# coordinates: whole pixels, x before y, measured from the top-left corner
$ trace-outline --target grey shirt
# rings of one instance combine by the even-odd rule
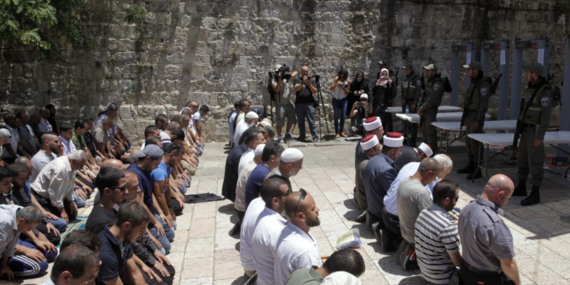
[[[16,211],[22,207],[14,205],[0,205],[0,257],[7,256],[12,257],[15,255],[16,251],[15,247],[18,243],[19,234],[16,219]]]
[[[292,102],[292,97],[290,89],[288,85],[288,81],[286,81],[282,80],[281,84],[281,88],[279,92],[276,92],[275,97],[275,102],[278,104],[291,104]],[[274,79],[272,81],[272,86],[273,86],[277,84],[279,82]]]
[[[33,156],[31,161],[32,161],[33,166],[31,178],[30,182],[33,183],[36,179],[41,170],[49,163],[55,159],[57,158],[55,154],[48,155],[42,150],[40,150]]]
[[[400,182],[397,193],[397,206],[401,232],[402,236],[408,243],[415,243],[415,224],[418,217],[422,210],[426,209],[432,205],[432,200],[430,197],[430,193],[420,181],[409,177],[407,177]]]
[[[472,266],[481,270],[500,272],[501,270],[500,260],[513,258],[515,255],[512,235],[509,229],[499,215],[503,215],[503,210],[497,205],[488,200],[478,196],[475,201],[466,206],[461,212],[458,224],[458,228],[460,239],[463,245],[463,252],[462,256],[465,262]]]
[[[312,268],[302,268],[293,272],[289,277],[287,281],[286,285],[320,285],[324,278],[314,269]]]

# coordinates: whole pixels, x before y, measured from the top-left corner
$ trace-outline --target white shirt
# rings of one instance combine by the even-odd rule
[[[10,131],[11,137],[12,138],[8,139],[7,144],[10,144],[14,153],[18,156],[17,151],[18,144],[20,140],[18,130],[11,127],[7,125],[4,126]],[[1,147],[3,148],[2,158],[13,158],[7,150],[5,145]],[[14,159],[16,158],[15,156]]]
[[[239,112],[233,112],[228,121],[230,137],[230,140],[233,144],[234,142],[234,137],[235,133],[234,131],[233,124],[235,120],[236,119]]]
[[[47,132],[53,132],[51,124],[45,119],[43,118],[41,118],[41,120],[38,126],[40,133]]]
[[[245,204],[245,189],[248,177],[256,166],[258,165],[257,161],[254,159],[245,164],[242,169],[243,171],[239,173],[238,181],[236,185],[236,195],[235,199],[234,206],[237,210],[244,212],[246,211]],[[251,205],[255,199],[249,204]]]
[[[73,194],[75,174],[71,167],[69,160],[67,156],[62,156],[49,163],[41,170],[36,179],[30,187],[40,196],[50,199],[51,204],[55,207],[64,207],[63,200],[65,199],[73,203]]]
[[[341,84],[348,84],[348,81],[344,81],[346,82],[339,83],[339,86],[338,84],[333,92],[333,98],[339,100],[341,100],[347,97],[347,95],[344,91],[340,85]]]
[[[258,221],[258,217],[265,207],[265,202],[259,197],[251,201],[248,207],[241,225],[240,238],[240,256],[242,267],[246,270],[254,271],[255,269],[251,244],[252,237]],[[243,201],[245,201],[245,192]]]
[[[274,269],[275,283],[277,285],[285,285],[289,277],[295,270],[303,268],[310,268],[314,266],[318,267],[322,267],[322,260],[321,260],[317,243],[310,233],[307,233],[303,230],[290,222],[280,233],[276,233],[271,237],[272,241],[276,239],[277,241],[277,249],[275,255]]]
[[[415,174],[419,168],[420,162],[410,162],[403,167],[400,171],[395,179],[392,183],[388,191],[383,200],[385,208],[387,212],[393,215],[398,216],[397,205],[397,193],[399,185],[402,180]],[[432,196],[433,188],[437,184],[438,180],[437,178],[432,182],[424,187],[430,192],[430,196],[433,201],[433,194]]]
[[[245,165],[255,157],[255,154],[253,149],[248,148],[241,157],[239,162],[238,169],[238,176],[241,172],[241,171]]]
[[[190,123],[189,126],[191,126],[191,130],[194,135],[195,137],[197,133],[195,122],[194,122],[196,117],[198,116],[195,114],[199,112],[197,112],[193,114],[190,119]]]
[[[239,141],[242,135],[242,134],[251,126],[244,121],[246,120],[242,120],[236,127],[236,128],[234,136],[234,142],[237,146],[239,143]]]
[[[257,274],[257,285],[275,285],[274,270],[274,257],[277,247],[277,239],[273,239],[271,243],[271,236],[282,231],[287,221],[280,214],[269,208],[265,207],[258,218],[259,222],[258,222],[251,240],[251,245],[255,267]]]
[[[57,137],[62,141],[62,143],[64,150],[64,155],[66,156],[76,151],[76,148],[74,144],[69,140],[67,140],[60,135],[60,136]]]

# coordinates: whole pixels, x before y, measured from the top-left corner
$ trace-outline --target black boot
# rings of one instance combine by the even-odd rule
[[[526,198],[521,201],[521,205],[524,206],[528,206],[540,203],[540,200],[539,187],[533,185],[533,187],[530,195]]]
[[[467,180],[471,180],[480,178],[482,177],[481,170],[479,167],[477,170],[469,174],[466,178]]]
[[[512,196],[520,196],[524,197],[527,196],[526,183],[526,181],[524,180],[519,179],[519,182],[514,191]]]
[[[474,161],[471,159],[469,159],[468,165],[465,167],[457,170],[457,173],[462,174],[472,173],[475,169]]]

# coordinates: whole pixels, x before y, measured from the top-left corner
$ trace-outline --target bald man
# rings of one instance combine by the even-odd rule
[[[120,160],[114,159],[107,159],[102,163],[101,167],[112,167],[117,169],[122,170],[124,169],[124,165]]]
[[[316,240],[309,232],[311,227],[315,227],[320,225],[320,221],[318,217],[319,210],[312,196],[303,189],[299,190],[301,191],[288,194],[285,203],[285,210],[290,221],[280,233],[277,242],[278,246],[275,255],[275,259],[274,272],[276,285],[285,285],[289,277],[295,270],[303,268],[317,268],[322,266],[322,261],[320,257],[319,250]]]
[[[460,277],[465,285],[488,284],[506,284],[510,280],[516,284],[521,284],[517,263],[514,258],[515,254],[512,235],[509,229],[499,215],[503,215],[502,207],[508,202],[514,191],[514,185],[511,179],[504,175],[499,174],[492,177],[485,187],[483,193],[463,209],[459,218],[458,227],[459,234],[462,244],[464,264],[461,268]]]

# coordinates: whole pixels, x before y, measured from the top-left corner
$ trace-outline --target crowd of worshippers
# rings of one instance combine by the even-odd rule
[[[115,122],[118,112],[117,106],[111,102],[95,120],[88,117],[79,119],[72,125],[64,122],[58,123],[55,106],[49,105],[29,117],[23,111],[3,116],[6,126],[0,128],[0,143],[2,151],[0,166],[0,279],[35,278],[46,274],[49,263],[55,262],[51,275],[44,284],[108,284],[172,284],[175,271],[168,258],[177,225],[177,216],[183,215],[184,205],[197,197],[186,195],[205,145],[202,117],[208,115],[209,107],[190,101],[182,110],[156,116],[154,125],[146,126],[140,148],[134,148]],[[68,226],[78,217],[79,209],[87,205],[94,204],[85,224],[86,230],[68,230]],[[62,242],[61,237],[67,230],[66,237]],[[56,246],[60,245],[59,256]]]
[[[422,143],[417,147],[405,146],[403,136],[399,133],[389,132],[385,134],[380,117],[370,117],[363,124],[366,132],[365,137],[357,144],[355,152],[355,185],[354,196],[361,213],[357,221],[366,223],[384,252],[395,252],[395,261],[405,270],[419,267],[423,279],[429,284],[520,284],[520,277],[516,263],[512,236],[510,231],[499,215],[503,213],[500,207],[506,205],[514,190],[514,183],[505,175],[495,175],[488,182],[482,194],[460,211],[457,227],[451,220],[454,216],[450,214],[454,209],[459,197],[459,185],[444,178],[452,171],[453,163],[449,156],[442,154],[435,155],[429,145]]]

